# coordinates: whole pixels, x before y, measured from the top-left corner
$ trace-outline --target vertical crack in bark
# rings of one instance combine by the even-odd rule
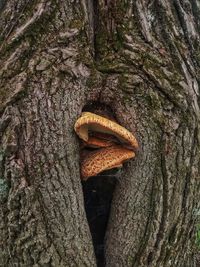
[[[94,29],[94,59],[97,60],[98,58],[98,51],[97,40],[97,36],[99,28],[99,0],[93,0],[93,7],[94,13],[93,11],[94,17],[94,21],[93,25]]]
[[[166,140],[163,136],[161,143],[162,141],[162,148],[161,161],[162,181],[163,186],[162,189],[163,204],[161,220],[159,229],[155,245],[155,249],[156,253],[154,254],[153,261],[154,264],[159,264],[159,260],[162,261],[161,259],[163,255],[162,254],[162,249],[165,237],[165,233],[168,226],[169,228],[169,221],[168,223],[169,217],[169,188],[168,184],[169,182],[169,178],[167,172],[166,166],[167,166],[164,153],[165,153]]]
[[[91,32],[91,36],[93,49],[94,55],[93,53],[94,60],[97,60],[98,58],[97,38],[97,36],[99,29],[99,0],[92,0],[87,2],[88,6],[88,15],[90,26]]]

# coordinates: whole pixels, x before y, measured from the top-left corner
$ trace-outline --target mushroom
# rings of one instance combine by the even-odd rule
[[[83,112],[81,117],[76,121],[74,128],[79,137],[86,142],[88,141],[89,137],[89,131],[104,133],[113,135],[114,136],[123,144],[129,145],[131,149],[132,148],[138,149],[138,143],[135,137],[126,129],[117,123],[104,117],[98,115],[90,112]]]
[[[129,159],[135,157],[135,153],[133,151],[118,145],[114,145],[116,146],[112,146],[104,148],[99,149],[95,151],[91,152],[87,156],[81,163],[81,178],[86,181],[88,177],[95,176],[99,173],[103,171],[118,167],[121,167],[124,162]]]
[[[81,117],[76,121],[74,128],[77,134],[83,142],[81,146],[81,178],[86,181],[89,177],[94,176],[103,171],[106,170],[118,167],[121,167],[124,162],[129,159],[135,157],[133,150],[138,148],[138,143],[135,137],[128,130],[121,126],[116,122],[109,118],[105,117],[89,112],[83,112]],[[91,151],[92,148],[96,148],[95,150]],[[82,149],[87,147],[90,149]]]

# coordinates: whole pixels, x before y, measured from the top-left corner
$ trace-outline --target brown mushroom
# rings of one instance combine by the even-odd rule
[[[90,112],[83,112],[81,117],[76,121],[74,128],[79,137],[86,142],[88,141],[89,137],[89,131],[96,132],[104,133],[115,136],[122,144],[125,144],[130,146],[130,148],[138,148],[138,143],[135,137],[126,129],[117,123],[109,119]]]
[[[91,176],[95,176],[99,173],[103,171],[122,166],[123,162],[131,158],[135,157],[135,153],[131,150],[130,150],[118,145],[114,145],[116,146],[112,146],[104,148],[99,149],[95,151],[91,152],[85,157],[81,163],[81,177],[83,180],[87,180],[87,178]]]

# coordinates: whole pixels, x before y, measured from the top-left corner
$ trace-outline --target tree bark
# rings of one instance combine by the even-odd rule
[[[79,144],[73,129],[74,124],[85,105],[95,102],[110,106],[118,122],[127,128],[137,136],[140,148],[135,159],[126,164],[116,186],[105,241],[106,267],[129,266],[172,267],[197,267],[196,252],[193,244],[195,232],[195,212],[198,208],[200,182],[200,110],[199,84],[200,80],[200,6],[198,0],[151,1],[101,0],[88,1],[48,0],[39,1],[19,0],[6,0],[0,6],[0,90],[1,134],[0,169],[0,266],[97,266],[90,232],[85,212],[79,167]]]

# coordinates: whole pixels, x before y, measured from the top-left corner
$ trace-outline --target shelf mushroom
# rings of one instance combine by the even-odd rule
[[[81,178],[86,181],[89,177],[94,176],[103,171],[121,166],[122,166],[123,162],[131,158],[135,157],[134,150],[138,148],[138,143],[136,139],[133,134],[123,127],[114,121],[99,115],[89,112],[83,112],[81,117],[77,120],[74,127],[75,131],[80,138],[83,142],[82,148],[87,147],[92,148],[96,148],[95,150],[88,153],[82,153],[86,156],[81,161]]]
[[[100,149],[90,153],[81,163],[81,176],[83,180],[87,180],[88,177],[95,176],[99,173],[103,171],[122,166],[123,162],[131,158],[135,157],[135,153],[131,150],[115,145],[116,146],[112,146]]]

